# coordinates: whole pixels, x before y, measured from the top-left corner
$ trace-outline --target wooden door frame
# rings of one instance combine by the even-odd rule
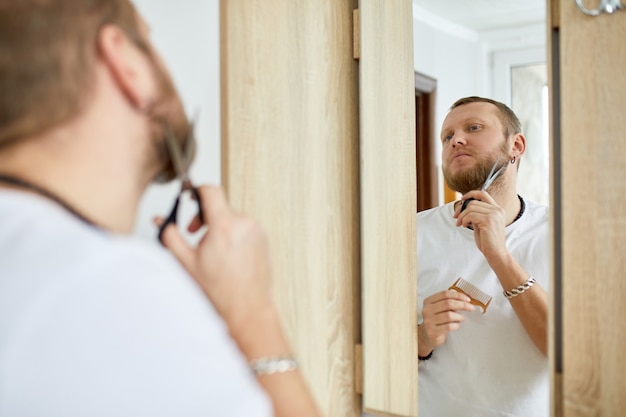
[[[625,226],[621,209],[626,202],[626,186],[622,180],[626,174],[623,158],[626,148],[623,132],[626,124],[619,115],[626,106],[622,92],[626,87],[626,77],[623,71],[626,46],[622,40],[626,37],[626,11],[593,17],[582,14],[573,1],[549,0],[548,5],[548,24],[550,59],[551,126],[551,218],[553,262],[552,300],[550,307],[550,360],[552,383],[552,416],[557,417],[590,416],[621,416],[626,405],[626,382],[623,377],[626,367],[623,352],[626,341],[626,328],[622,325],[623,299],[626,292],[623,275],[626,264],[622,249],[626,244]]]

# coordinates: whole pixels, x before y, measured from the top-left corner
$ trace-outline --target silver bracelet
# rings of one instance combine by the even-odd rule
[[[512,298],[517,296],[523,293],[529,289],[536,283],[536,279],[532,276],[530,276],[526,282],[517,287],[513,289],[508,291],[504,291],[503,293],[506,298]]]
[[[297,361],[291,356],[278,356],[274,357],[267,357],[258,359],[250,362],[249,367],[257,377],[260,376],[286,372],[296,370],[298,367]]]

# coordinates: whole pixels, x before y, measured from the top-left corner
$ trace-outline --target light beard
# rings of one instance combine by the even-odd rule
[[[491,171],[498,158],[498,154],[492,157],[488,157],[477,161],[476,165],[456,174],[452,174],[446,167],[442,168],[445,181],[451,189],[465,195],[469,191],[481,189],[484,183]],[[500,187],[504,172],[494,180],[490,187],[492,192]],[[505,160],[500,166],[509,164],[507,153],[503,151],[499,156],[501,161]],[[499,169],[500,167],[495,168]]]
[[[153,61],[155,73],[158,78],[161,91],[160,97],[151,108],[148,114],[151,127],[151,148],[146,162],[153,172],[156,166],[157,172],[154,176],[153,181],[159,183],[169,182],[177,178],[178,174],[175,169],[167,144],[167,135],[171,133],[177,141],[183,155],[188,155],[189,159],[185,165],[189,165],[196,155],[196,146],[192,123],[186,118],[181,100],[169,76]],[[192,147],[186,152],[189,147]]]

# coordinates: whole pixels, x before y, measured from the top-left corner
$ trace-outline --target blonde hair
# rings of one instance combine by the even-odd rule
[[[0,147],[25,137],[43,132],[72,118],[79,112],[89,94],[93,75],[93,66],[97,53],[97,35],[105,24],[113,24],[121,28],[134,43],[148,54],[150,49],[140,34],[137,14],[132,4],[127,0],[3,0],[0,5]]]
[[[506,138],[513,134],[522,133],[521,123],[515,113],[509,107],[502,103],[492,99],[474,96],[458,99],[450,108],[450,110],[466,104],[477,102],[483,102],[492,104],[498,108],[498,116],[504,128],[504,133]]]

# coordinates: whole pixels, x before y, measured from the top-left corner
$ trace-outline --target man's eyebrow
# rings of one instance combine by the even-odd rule
[[[464,118],[463,123],[467,124],[472,123],[474,123],[487,124],[488,122],[486,120],[479,117],[469,117],[465,119]]]
[[[462,125],[466,125],[472,123],[488,124],[488,121],[479,117],[475,117],[471,116],[473,117],[468,117],[461,120],[460,123]],[[447,126],[442,127],[442,132],[445,131],[450,131],[454,129],[449,125]]]

